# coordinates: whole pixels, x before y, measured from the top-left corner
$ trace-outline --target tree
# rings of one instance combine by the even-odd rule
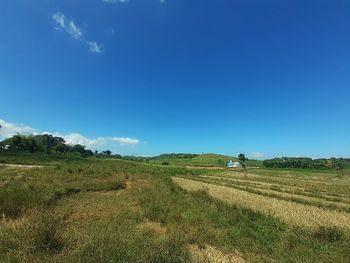
[[[70,149],[71,148],[67,145],[63,143],[61,144],[59,144],[53,147],[52,149],[56,152],[64,153],[69,151]]]
[[[82,155],[84,155],[86,150],[85,151],[85,146],[78,144],[74,145],[72,148],[73,152],[77,152],[81,154]]]
[[[246,158],[244,154],[240,153],[238,156],[239,160],[241,163],[243,168],[246,169],[246,163],[245,163],[247,159]]]
[[[95,153],[91,150],[86,150],[84,156],[93,156],[94,154]]]
[[[23,149],[30,152],[31,153],[32,153],[36,152],[40,150],[40,147],[37,142],[33,136],[30,136],[26,138],[23,141]]]
[[[342,161],[342,159],[341,159],[337,161],[336,164],[336,170],[339,170],[340,172],[340,176],[343,176],[343,173],[344,165]]]
[[[107,151],[103,151],[102,154],[106,156],[110,156],[112,152],[109,150],[105,150]]]

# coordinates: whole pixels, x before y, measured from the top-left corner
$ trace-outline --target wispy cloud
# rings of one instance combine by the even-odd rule
[[[73,20],[67,19],[65,15],[61,12],[56,12],[58,13],[53,14],[52,19],[54,20],[55,24],[55,29],[57,30],[61,30],[67,33],[72,39],[77,40],[84,40],[88,47],[88,50],[92,53],[100,54],[103,53],[103,44],[99,44],[95,41],[85,40],[84,34],[82,29],[76,25],[76,24]]]
[[[101,44],[96,43],[98,42],[92,41],[87,41],[88,47],[89,47],[89,51],[92,53],[103,53],[103,45]]]
[[[71,20],[67,19],[63,13],[59,12],[56,12],[52,17],[56,24],[56,27],[54,27],[58,30],[62,30],[69,34],[72,39],[78,40],[83,38],[83,32],[81,28],[77,26],[73,20]]]
[[[134,139],[127,137],[115,137],[111,138],[112,140],[113,141],[118,142],[122,144],[124,144],[135,145],[139,143],[139,140],[138,139]]]
[[[103,137],[91,138],[89,138],[78,133],[75,133],[63,134],[55,132],[56,133],[46,132],[41,133],[44,134],[51,134],[54,136],[63,138],[67,144],[79,144],[84,145],[89,148],[89,147],[102,146],[107,144],[108,143],[108,139]]]
[[[69,144],[79,144],[84,145],[88,148],[92,148],[95,149],[99,147],[104,146],[109,147],[115,145],[113,146],[120,145],[136,145],[140,143],[140,140],[138,139],[127,137],[103,137],[91,138],[87,137],[75,132],[67,134],[64,134],[56,132],[41,132],[34,128],[24,125],[20,125],[7,122],[3,120],[0,120],[0,138],[7,138],[17,134],[29,135],[32,134],[51,134],[54,136],[61,137]]]

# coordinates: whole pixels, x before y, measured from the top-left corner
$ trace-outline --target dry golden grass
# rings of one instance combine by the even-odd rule
[[[319,192],[311,191],[309,186],[311,185],[315,186],[319,183],[311,180],[306,181],[306,183],[303,181],[305,185],[304,187],[300,186],[295,186],[288,184],[284,185],[283,182],[270,183],[263,181],[259,181],[259,178],[266,180],[266,177],[262,178],[258,176],[254,176],[253,178],[248,176],[243,178],[239,177],[238,178],[226,177],[211,176],[203,175],[198,176],[202,178],[221,180],[226,180],[239,183],[238,184],[261,189],[270,189],[275,190],[272,188],[279,188],[283,192],[292,193],[297,192],[316,195],[324,199],[330,199],[335,198],[339,199],[339,202],[350,204],[350,197],[345,194],[333,194],[322,191]],[[350,189],[350,184],[349,187]]]
[[[189,250],[191,254],[193,262],[196,263],[201,263],[205,262],[210,263],[242,263],[247,262],[243,257],[237,250],[233,253],[226,253],[219,249],[215,247],[207,245],[204,245],[200,247],[196,245],[189,245]]]
[[[150,183],[145,180],[128,180],[126,183],[127,187],[126,189],[117,191],[110,191],[88,192],[78,194],[72,198],[65,199],[59,202],[56,208],[55,213],[65,218],[66,223],[71,224],[83,224],[87,221],[107,219],[120,213],[127,208],[128,209],[136,212],[141,210],[140,209],[137,199],[133,195],[132,191],[141,188],[149,187]],[[128,207],[125,207],[125,203],[127,203]]]
[[[261,183],[276,184],[287,187],[292,187],[301,188],[306,191],[315,192],[338,196],[346,197],[350,197],[350,177],[348,176],[339,177],[333,175],[332,177],[322,174],[318,174],[307,176],[303,176],[290,174],[272,175],[262,175],[256,174],[251,172],[246,174],[238,172],[230,172],[223,174],[222,178],[230,178],[235,179],[248,180],[252,182]]]
[[[173,178],[173,181],[180,186],[188,191],[207,190],[210,195],[221,200],[243,207],[248,208],[254,211],[272,215],[277,217],[286,223],[293,225],[313,228],[317,228],[321,226],[331,227],[333,226],[341,228],[350,228],[350,214],[343,212],[329,210],[307,205],[300,204],[292,202],[250,193],[244,191],[222,186],[180,178]]]
[[[65,215],[65,221],[68,225],[73,224],[83,224],[87,221],[98,220],[110,217],[116,214],[120,211],[120,207],[118,206],[118,202],[120,202],[120,198],[123,198],[125,195],[122,190],[117,192],[97,192],[83,193],[79,194],[72,198],[63,201],[59,203],[56,209],[55,213]]]
[[[145,230],[149,230],[161,236],[165,236],[167,232],[167,229],[158,222],[151,221],[146,219],[144,219],[144,221],[137,226],[138,229]]]
[[[218,179],[218,180],[222,179],[223,180],[227,180],[235,182],[248,183],[251,185],[263,187],[264,186],[268,188],[276,184],[266,182],[264,181],[258,181],[258,180],[260,177],[253,176],[255,177],[248,176],[242,177],[243,176],[233,177],[225,177],[213,176],[201,175],[198,177],[207,178]],[[304,188],[300,187],[287,186],[290,188],[296,189],[299,190],[304,190]],[[280,187],[284,186],[279,184]]]
[[[143,188],[146,189],[150,187],[152,187],[151,186],[150,182],[144,179],[140,179],[134,180],[136,179],[131,179],[127,181],[126,182],[127,189],[131,190],[132,189],[139,189]]]
[[[301,194],[290,193],[293,192],[288,188],[283,188],[279,186],[280,190],[273,190],[268,187],[264,185],[254,185],[246,184],[248,185],[241,184],[235,185],[233,184],[234,188],[242,190],[246,187],[248,187],[254,191],[260,192],[261,194],[272,195],[282,199],[289,199],[304,202],[312,203],[317,204],[317,206],[329,207],[331,206],[335,208],[344,209],[350,209],[350,204],[346,202],[349,200],[345,198],[339,198],[339,201],[329,201],[324,199],[328,197],[325,195],[320,195],[317,197],[306,196]],[[221,180],[209,180],[203,182],[211,183],[220,184],[224,185],[226,183]],[[211,178],[205,177],[207,180]],[[275,186],[274,184],[270,187]],[[234,181],[235,180],[229,180]]]

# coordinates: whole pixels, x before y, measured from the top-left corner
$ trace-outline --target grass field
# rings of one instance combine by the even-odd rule
[[[334,171],[251,169],[247,172],[217,169],[187,168],[201,166],[196,163],[164,166],[159,164],[94,158],[70,161],[59,159],[37,159],[31,163],[45,165],[41,167],[0,166],[0,262],[350,262],[350,175],[347,170],[342,178]],[[16,156],[11,156],[6,159],[16,164]],[[20,163],[31,164],[30,159],[21,159]]]

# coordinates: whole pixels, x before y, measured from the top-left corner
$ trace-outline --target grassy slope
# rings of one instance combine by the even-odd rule
[[[192,172],[181,168],[153,165],[142,163],[111,160],[97,160],[92,159],[68,164],[59,160],[56,167],[48,167],[40,169],[0,168],[0,212],[6,217],[0,221],[0,262],[26,261],[30,262],[191,262],[189,244],[206,245],[215,246],[225,252],[240,251],[246,260],[254,262],[270,262],[274,260],[281,262],[301,261],[305,262],[350,262],[349,246],[350,242],[349,233],[335,229],[324,229],[313,231],[287,225],[275,218],[238,207],[229,205],[212,198],[205,192],[186,192],[173,184],[170,177],[176,175],[185,175]]]
[[[76,154],[49,154],[51,155],[40,153],[8,153],[0,152],[0,163],[5,164],[13,164],[36,165],[55,165],[65,163],[77,162],[81,162],[85,160],[85,159]]]
[[[170,164],[189,166],[221,166],[225,166],[225,163],[231,160],[235,161],[239,161],[237,157],[223,155],[217,154],[210,153],[206,154],[203,154],[193,158],[164,158],[156,160],[151,161],[151,162],[160,164],[166,162]],[[250,166],[261,166],[263,162],[254,160],[250,160],[246,163]]]

